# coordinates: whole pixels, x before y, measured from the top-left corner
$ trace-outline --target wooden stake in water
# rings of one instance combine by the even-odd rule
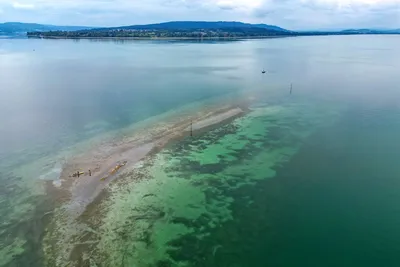
[[[292,90],[293,88],[292,83],[290,89],[290,94],[292,94]]]
[[[193,135],[193,130],[192,119],[191,122],[190,134],[191,138]]]

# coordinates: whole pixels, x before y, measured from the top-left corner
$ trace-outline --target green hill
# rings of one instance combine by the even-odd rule
[[[92,28],[93,27],[77,26],[63,26],[47,25],[32,23],[11,22],[7,22],[5,23],[0,23],[0,35],[24,35],[28,32],[47,31],[68,31],[87,30]]]

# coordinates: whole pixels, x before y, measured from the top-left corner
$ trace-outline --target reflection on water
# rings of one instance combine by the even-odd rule
[[[236,42],[243,42],[243,40],[237,39],[178,39],[174,40],[166,39],[158,39],[154,40],[142,39],[116,38],[91,38],[89,39],[73,39],[74,42],[86,41],[93,42],[111,42],[115,44],[135,44],[140,43],[155,44],[159,45],[162,44],[180,44],[184,45],[193,44],[228,44]]]
[[[200,101],[234,92],[258,89],[265,90],[265,99],[261,99],[250,117],[220,129],[193,140],[188,140],[165,151],[159,160],[170,159],[167,174],[153,168],[154,184],[166,174],[163,198],[148,196],[148,203],[170,205],[172,209],[151,213],[156,223],[152,224],[133,216],[142,216],[141,210],[128,212],[132,195],[121,189],[106,202],[121,216],[120,230],[115,229],[115,214],[106,212],[100,221],[86,221],[88,225],[101,225],[98,231],[106,234],[98,241],[96,234],[90,237],[100,243],[78,249],[74,255],[87,251],[99,252],[93,261],[109,255],[110,262],[124,256],[127,262],[146,257],[143,267],[161,260],[165,267],[173,261],[190,266],[332,266],[378,266],[398,266],[398,213],[395,204],[400,200],[397,191],[397,147],[399,103],[398,74],[400,55],[397,51],[400,41],[398,36],[332,36],[223,42],[91,40],[0,39],[0,179],[3,184],[0,194],[0,214],[3,220],[0,230],[0,265],[10,263],[23,265],[32,261],[42,266],[41,236],[51,207],[46,200],[42,179],[54,179],[64,158],[85,146],[85,141],[125,127],[144,119],[195,101]],[[138,233],[129,225],[133,217],[148,236],[140,236],[145,241],[129,242]],[[127,252],[126,243],[136,247]],[[293,82],[293,96],[287,95]],[[260,73],[263,68],[269,71],[265,76]],[[107,251],[111,244],[115,244],[115,250]],[[159,253],[145,256],[156,249]],[[187,196],[180,191],[189,189]]]

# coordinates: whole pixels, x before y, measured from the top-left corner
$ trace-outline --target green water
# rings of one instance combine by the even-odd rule
[[[255,205],[253,190],[265,180],[273,179],[277,175],[276,168],[288,162],[299,150],[303,142],[316,128],[334,123],[341,111],[336,105],[333,110],[329,102],[308,106],[306,111],[303,104],[293,103],[288,99],[285,104],[267,104],[263,107],[256,108],[246,116],[227,125],[200,136],[189,138],[171,146],[156,157],[150,166],[141,167],[113,186],[111,197],[107,199],[102,207],[106,214],[100,227],[98,221],[89,218],[90,229],[98,229],[90,240],[99,244],[87,249],[92,252],[94,262],[100,262],[108,266],[200,266],[230,266],[241,251],[246,254],[247,244],[241,242],[241,235],[251,234],[255,242],[257,237],[247,223],[240,224],[240,228],[229,228],[241,218],[242,213]],[[258,211],[253,210],[255,214],[244,219],[256,220]],[[135,183],[131,183],[140,175],[145,176]],[[226,256],[221,258],[224,253],[230,253],[231,258]],[[236,262],[240,266],[248,264]],[[240,205],[239,212],[234,209]]]
[[[0,212],[3,219],[0,231],[0,263],[14,266],[64,266],[68,263],[76,266],[399,266],[400,189],[399,150],[397,141],[400,131],[400,94],[397,77],[400,64],[400,55],[396,50],[400,42],[398,36],[349,36],[345,37],[319,37],[245,41],[228,43],[46,41],[42,40],[0,40],[0,68],[1,123],[1,179],[5,186],[0,193]],[[59,160],[80,149],[93,138],[116,133],[144,119],[192,103],[239,92],[244,95],[255,90],[263,92],[246,116],[229,124],[171,145],[147,162],[127,170],[109,189],[107,195],[98,206],[76,221],[69,221],[62,209],[55,211],[51,218],[42,215],[49,211],[39,175],[47,173],[42,179],[55,179]],[[293,95],[289,95],[290,82],[294,85]],[[43,230],[47,219],[52,229]],[[259,72],[264,68],[269,72],[265,76]]]
[[[398,225],[400,221],[398,203],[400,196],[398,189],[399,168],[397,166],[398,146],[389,141],[399,133],[398,119],[393,118],[400,113],[390,109],[371,112],[368,107],[358,107],[347,111],[336,123],[313,134],[291,160],[276,169],[277,173],[274,179],[265,180],[256,188],[247,188],[235,193],[234,197],[252,195],[254,203],[246,209],[238,201],[234,204],[233,209],[237,219],[227,223],[213,234],[220,237],[222,247],[214,266],[394,266],[398,266],[399,238]],[[227,233],[234,235],[236,239],[234,244],[225,240]],[[363,112],[373,114],[377,119],[364,118]],[[231,263],[226,259],[235,254]],[[383,126],[387,131],[381,131]]]

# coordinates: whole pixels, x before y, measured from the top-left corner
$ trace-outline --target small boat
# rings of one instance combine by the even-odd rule
[[[263,70],[262,73],[265,74],[266,72],[267,71]]]

